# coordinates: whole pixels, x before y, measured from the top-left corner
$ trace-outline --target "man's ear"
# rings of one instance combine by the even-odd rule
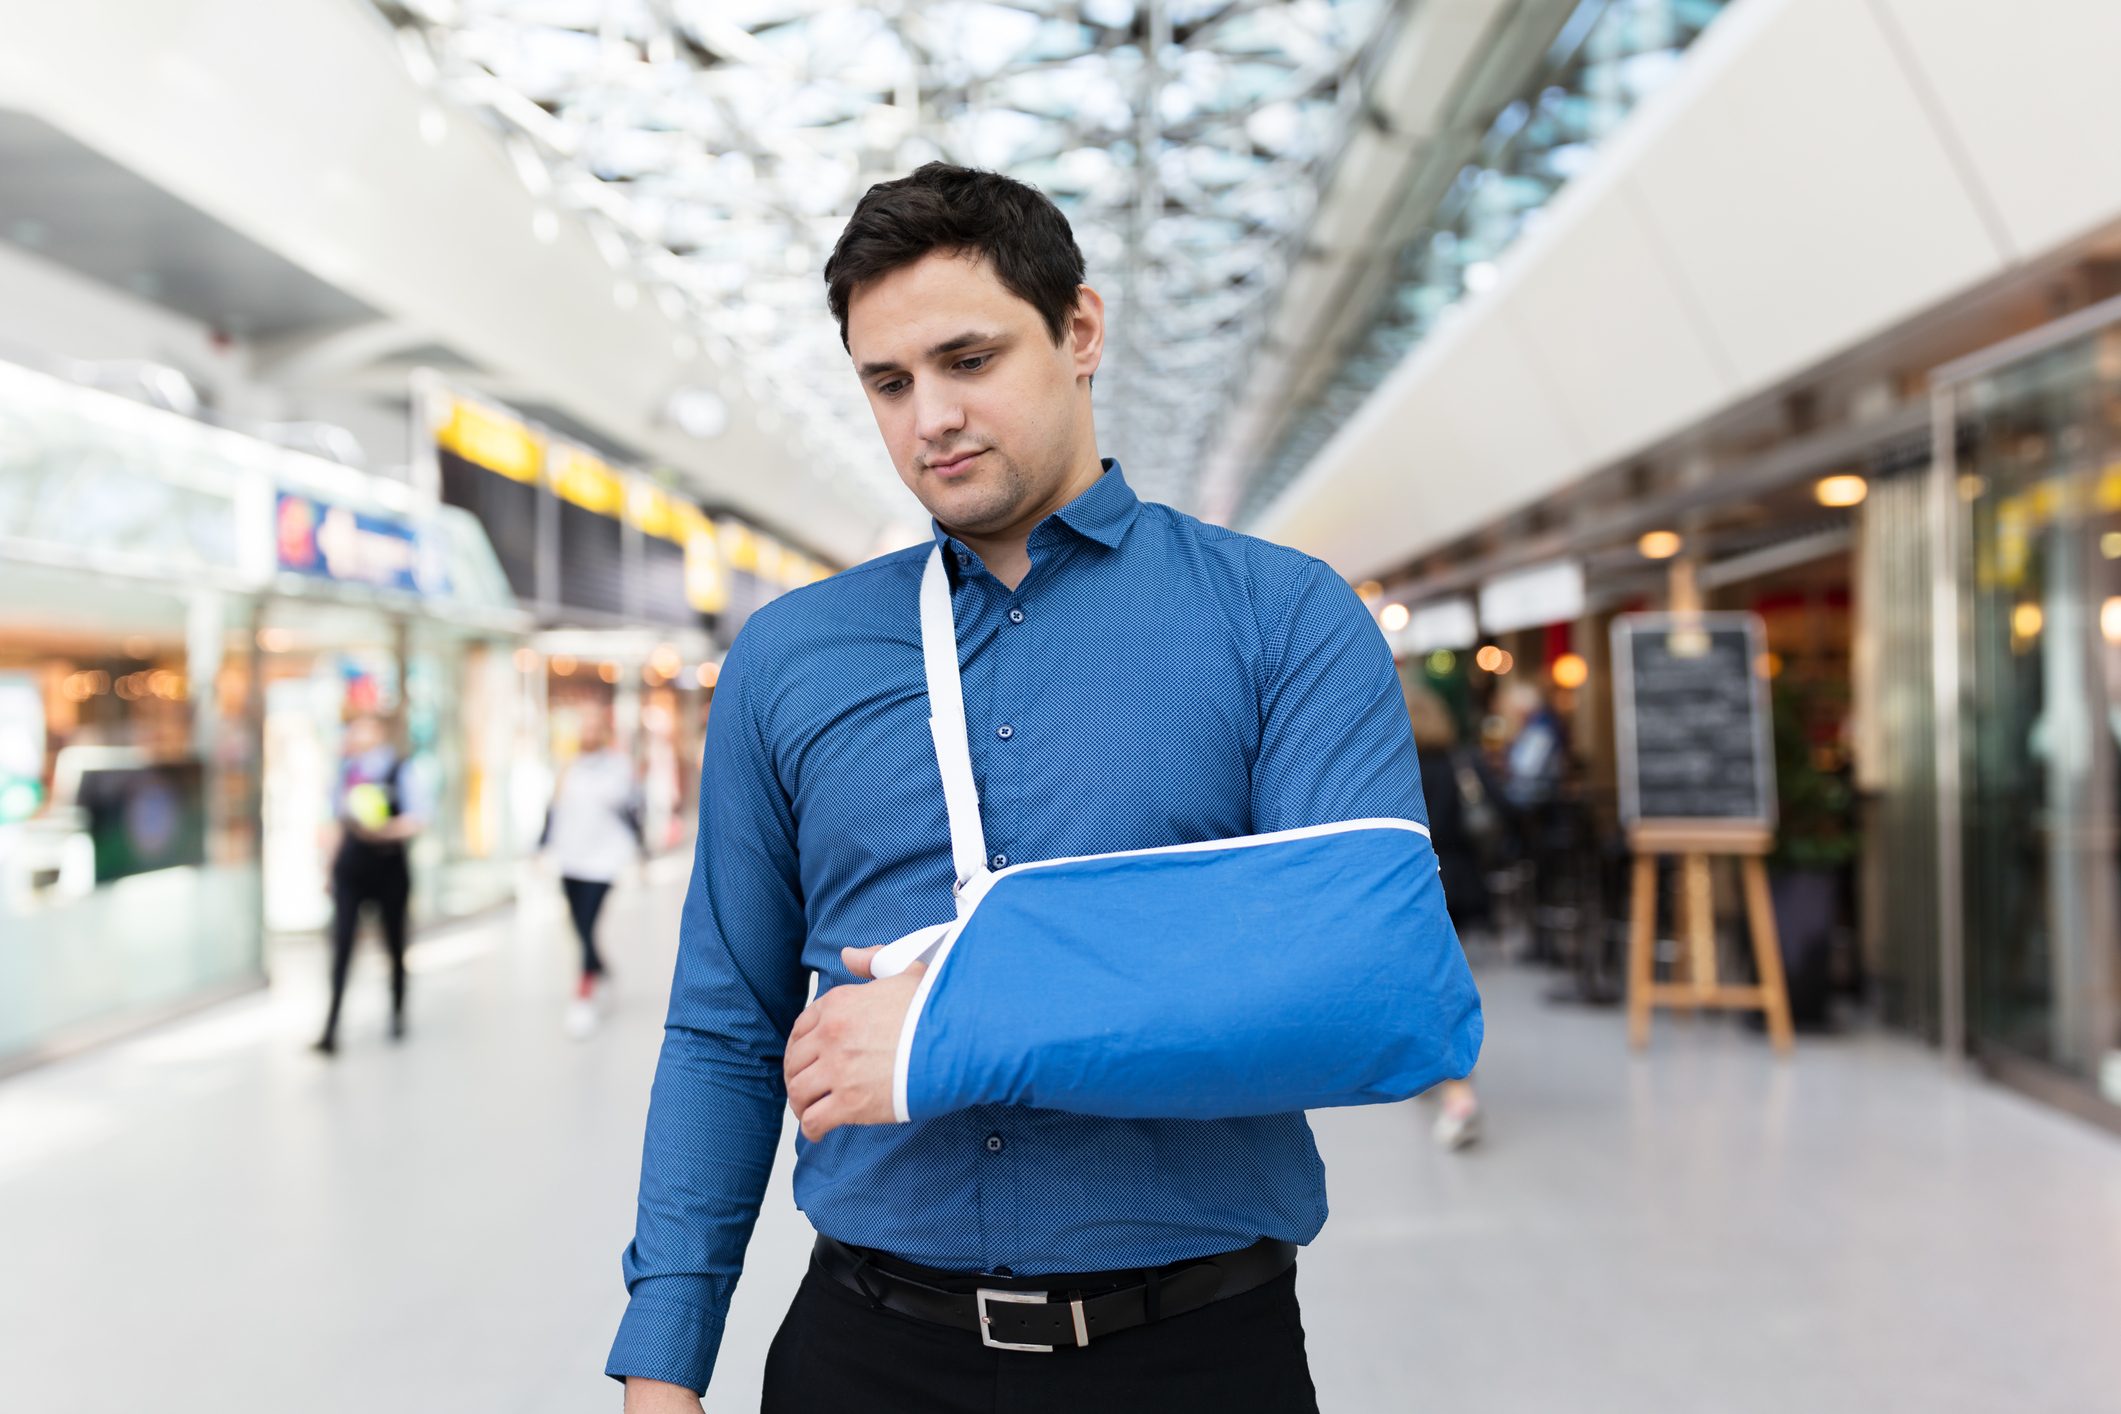
[[[1075,377],[1088,379],[1094,376],[1101,363],[1106,327],[1106,313],[1103,298],[1090,286],[1086,284],[1078,286],[1076,300],[1065,329],[1069,354]]]

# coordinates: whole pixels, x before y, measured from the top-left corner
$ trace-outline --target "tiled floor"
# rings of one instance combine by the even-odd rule
[[[1544,1008],[1537,976],[1488,971],[1487,1143],[1459,1156],[1432,1150],[1419,1105],[1319,1115],[1336,1213],[1301,1278],[1323,1409],[1338,1411],[1946,1411],[2077,1414],[2121,1409],[2121,1143],[1951,1071],[1923,1050],[1884,1039],[1809,1042],[1785,1065],[1735,1027],[1662,1021],[1650,1055],[1629,1057],[1616,1015]],[[401,1047],[382,1040],[380,971],[369,953],[336,1064],[305,1053],[321,1007],[320,956],[291,950],[273,991],[83,1058],[0,1082],[0,1411],[80,1411],[568,1411],[615,1408],[618,1392],[597,1373],[622,1303],[616,1260],[629,1232],[640,1132],[674,940],[678,887],[665,881],[618,895],[605,923],[621,990],[607,1026],[585,1045],[561,1034],[570,963],[559,910],[548,900],[418,947],[414,1035]],[[808,1245],[783,1172],[772,1184],[708,1409],[754,1408],[759,1367]]]

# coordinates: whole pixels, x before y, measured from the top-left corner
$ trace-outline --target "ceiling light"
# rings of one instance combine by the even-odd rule
[[[1664,560],[1677,556],[1683,547],[1683,541],[1678,533],[1668,530],[1656,530],[1644,534],[1637,542],[1638,551],[1644,558],[1652,560]]]
[[[1396,633],[1406,628],[1411,616],[1409,608],[1404,604],[1395,602],[1385,606],[1380,616],[1380,625],[1386,633]]]
[[[2039,636],[2044,626],[2044,611],[2038,603],[2026,602],[2017,605],[2012,611],[2011,622],[2013,632],[2020,640],[2029,640]]]
[[[1582,687],[1588,681],[1589,669],[1587,661],[1582,655],[1572,652],[1563,654],[1551,664],[1550,674],[1557,687],[1570,690]]]
[[[708,440],[719,436],[728,426],[728,410],[725,401],[711,389],[689,386],[673,390],[666,403],[665,414],[671,424],[687,435],[700,440]]]
[[[1838,474],[1821,478],[1814,486],[1814,497],[1821,506],[1832,508],[1850,508],[1861,504],[1868,495],[1868,483],[1861,475]]]

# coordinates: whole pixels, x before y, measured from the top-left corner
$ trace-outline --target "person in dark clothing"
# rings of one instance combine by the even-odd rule
[[[336,1054],[338,1025],[358,923],[364,906],[374,907],[391,964],[392,986],[391,1036],[396,1040],[405,1034],[407,919],[410,891],[407,846],[424,825],[428,808],[405,758],[391,744],[388,726],[379,716],[363,713],[347,722],[334,810],[340,834],[332,865],[331,998],[324,1029],[313,1049],[326,1056]]]
[[[1490,901],[1483,870],[1481,849],[1471,818],[1476,808],[1493,810],[1475,767],[1458,746],[1456,726],[1443,700],[1403,668],[1402,680],[1416,744],[1425,805],[1448,912],[1458,931],[1487,922]],[[1445,1082],[1436,1089],[1441,1109],[1433,1132],[1438,1143],[1448,1149],[1464,1148],[1479,1136],[1481,1110],[1470,1078]],[[1468,800],[1469,789],[1480,794],[1479,800]]]

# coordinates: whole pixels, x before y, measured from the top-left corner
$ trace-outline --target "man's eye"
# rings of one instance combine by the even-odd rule
[[[977,371],[991,359],[992,355],[975,355],[959,361],[955,367],[961,371]]]
[[[877,391],[884,396],[895,396],[905,388],[907,382],[902,379],[894,379],[878,386]]]

